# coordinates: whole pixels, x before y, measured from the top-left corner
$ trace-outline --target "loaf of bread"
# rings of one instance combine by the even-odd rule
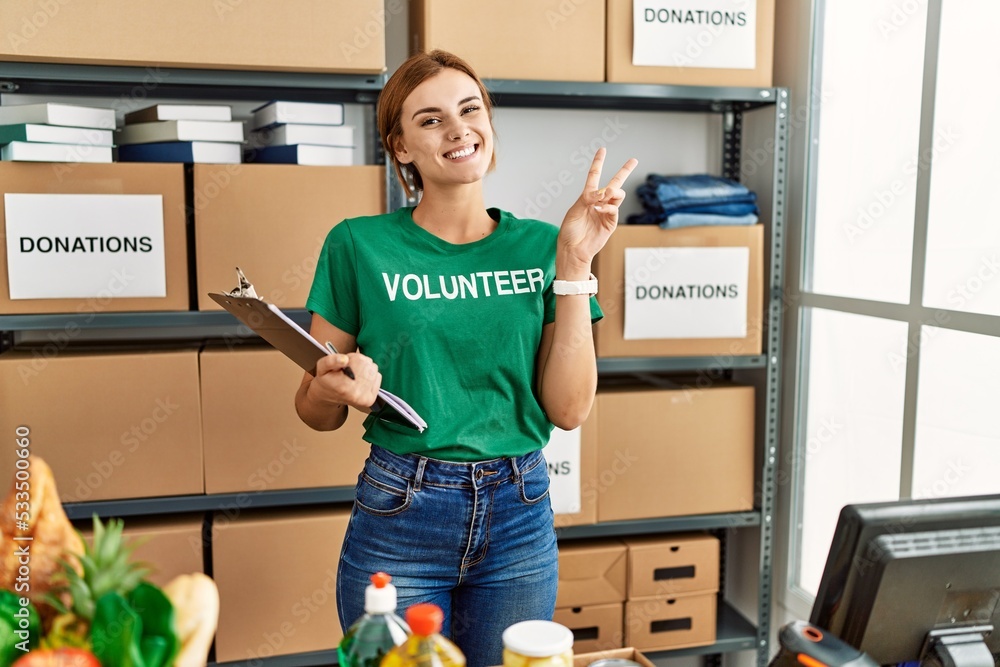
[[[51,469],[40,457],[30,456],[27,469],[30,473],[27,480],[13,480],[10,490],[0,507],[0,543],[11,546],[0,553],[0,588],[26,593],[34,600],[50,589],[53,575],[60,571],[60,560],[65,559],[79,568],[75,556],[84,552],[83,541],[69,520],[60,501]],[[26,567],[30,575],[30,582],[24,575],[26,570],[20,569],[24,560],[28,561]],[[32,540],[15,540],[29,536]],[[30,587],[23,586],[26,581]]]

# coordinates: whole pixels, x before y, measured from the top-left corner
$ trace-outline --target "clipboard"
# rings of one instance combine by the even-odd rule
[[[317,360],[330,353],[307,332],[272,304],[268,304],[258,297],[242,297],[219,293],[208,293],[210,298],[236,317],[241,322],[311,375],[315,376]]]
[[[274,305],[266,302],[254,292],[253,287],[237,268],[241,286],[231,293],[208,293],[209,297],[249,328],[311,375],[315,375],[318,360],[331,353],[306,331]],[[428,424],[402,399],[380,387],[375,404],[371,408],[371,414],[382,420],[401,425],[423,432]]]

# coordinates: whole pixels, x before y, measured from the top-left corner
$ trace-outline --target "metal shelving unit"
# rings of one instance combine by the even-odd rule
[[[573,107],[578,108],[713,112],[744,111],[774,105],[779,95],[779,88],[732,88],[701,86],[682,86],[642,84],[534,81],[514,80],[485,80],[497,106],[511,106],[541,108]]]
[[[85,520],[95,514],[102,518],[157,515],[220,511],[237,507],[243,509],[259,509],[295,506],[322,506],[334,503],[350,503],[353,499],[354,487],[337,487],[175,496],[152,498],[64,503],[63,507],[71,520]],[[719,530],[759,526],[761,521],[760,513],[755,511],[682,516],[612,522],[590,525],[570,526],[558,529],[559,539],[566,540],[600,537],[700,530]]]
[[[621,374],[639,375],[657,372],[696,371],[712,376],[715,371],[754,370],[763,371],[763,396],[758,392],[759,415],[763,420],[763,442],[759,443],[760,457],[758,511],[752,512],[745,525],[729,524],[726,529],[744,528],[760,530],[760,547],[758,577],[758,625],[749,624],[726,600],[725,562],[721,570],[717,641],[712,646],[652,653],[653,660],[701,654],[709,665],[719,664],[722,654],[735,651],[756,649],[758,667],[766,667],[770,659],[769,645],[773,565],[775,482],[779,422],[781,338],[783,309],[784,224],[788,139],[788,90],[784,88],[728,88],[632,84],[517,81],[486,81],[498,106],[672,111],[717,114],[722,115],[722,176],[740,181],[744,114],[766,109],[773,110],[771,193],[771,214],[765,229],[769,241],[765,291],[765,350],[762,356],[713,358],[599,359],[599,371],[602,375]],[[600,524],[579,532],[589,537],[632,534],[627,526]],[[677,530],[705,530],[724,527],[698,525],[699,517],[689,517],[693,522]],[[727,530],[719,532],[724,560],[727,550]]]
[[[272,100],[278,91],[283,98],[304,101],[374,104],[386,78],[381,74],[364,75],[169,68],[11,62],[0,62],[0,93],[82,96],[124,96],[128,99],[141,100],[148,96],[195,99],[244,100]]]
[[[536,108],[590,108],[673,111],[719,114],[723,117],[723,176],[739,179],[744,114],[774,109],[771,218],[765,222],[770,241],[766,287],[766,353],[742,357],[629,358],[599,359],[597,368],[602,376],[694,371],[725,374],[735,370],[763,373],[764,394],[758,396],[764,421],[759,472],[759,496],[754,511],[608,523],[559,529],[559,540],[699,530],[714,531],[722,540],[725,555],[727,534],[734,530],[760,530],[760,558],[758,588],[758,624],[751,623],[725,599],[725,580],[721,582],[716,642],[710,646],[649,653],[655,663],[682,656],[705,656],[707,664],[717,664],[722,654],[755,649],[759,667],[766,667],[769,657],[776,457],[778,439],[783,278],[783,234],[788,133],[788,90],[780,88],[734,88],[493,80],[487,82],[497,105]],[[374,104],[385,76],[307,74],[14,63],[0,62],[0,93],[103,96],[153,95],[166,98],[250,100],[275,98],[276,92],[286,99]],[[14,331],[46,332],[77,326],[98,337],[105,331],[117,340],[147,341],[152,331],[171,338],[194,340],[229,336],[252,337],[251,333],[222,312],[148,312],[71,315],[0,315],[0,347],[15,343]],[[333,488],[189,496],[65,504],[72,519],[84,519],[95,513],[102,516],[129,516],[221,511],[228,508],[309,506],[351,502],[353,488]],[[255,659],[254,667],[315,667],[337,663],[335,650]],[[388,209],[392,210],[406,201],[390,167],[386,169]],[[297,322],[306,324],[309,314],[302,310],[289,312]],[[376,162],[385,159],[376,148]]]
[[[222,311],[188,311],[184,312],[95,313],[76,314],[0,315],[0,331],[47,331],[77,329],[96,332],[129,330],[134,331],[169,330],[171,337],[195,340],[219,337],[256,337],[250,328],[235,321],[231,315]],[[767,367],[767,358],[763,355],[747,355],[724,358],[714,357],[627,357],[598,359],[598,372],[605,375],[680,371],[749,369]],[[300,326],[308,327],[311,315],[304,309],[291,309],[283,311]]]

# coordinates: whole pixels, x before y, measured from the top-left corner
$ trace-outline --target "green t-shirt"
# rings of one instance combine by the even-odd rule
[[[365,440],[399,454],[416,453],[441,460],[474,461],[527,454],[546,445],[552,429],[535,393],[535,362],[543,325],[555,320],[555,299],[552,288],[558,228],[545,222],[519,219],[504,211],[488,209],[499,225],[488,237],[466,244],[450,244],[416,225],[410,207],[389,214],[344,220],[330,231],[320,256],[306,308],[356,338],[360,351],[373,359],[382,375],[382,386],[409,403],[429,424],[423,433],[370,417],[365,422]],[[590,299],[593,321],[603,317],[595,298]]]

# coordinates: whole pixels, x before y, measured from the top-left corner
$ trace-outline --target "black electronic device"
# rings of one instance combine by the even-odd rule
[[[803,621],[795,621],[782,627],[778,635],[780,646],[779,652],[771,662],[769,667],[878,667],[877,663],[868,656],[830,633]]]
[[[841,513],[810,620],[812,624],[870,655],[879,665],[918,661],[943,664],[947,667],[992,667],[1000,650],[1000,496],[971,497],[846,506]]]

